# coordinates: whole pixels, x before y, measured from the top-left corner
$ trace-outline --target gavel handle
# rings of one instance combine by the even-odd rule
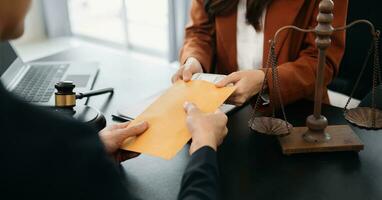
[[[80,93],[76,94],[76,99],[82,99],[82,98],[94,96],[103,94],[108,93],[114,93],[114,89],[112,88],[106,88],[104,89],[95,90],[88,92],[84,93]]]

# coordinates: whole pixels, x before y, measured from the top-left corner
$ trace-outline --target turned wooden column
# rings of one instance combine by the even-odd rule
[[[315,29],[316,38],[315,42],[319,52],[317,71],[315,89],[315,95],[314,114],[307,117],[306,123],[309,130],[303,135],[304,141],[315,143],[320,143],[328,141],[331,138],[329,134],[325,132],[326,127],[328,126],[328,122],[325,116],[321,116],[321,112],[322,98],[324,86],[324,70],[326,63],[326,52],[327,48],[331,45],[331,37],[334,30],[332,26],[333,16],[334,2],[331,0],[322,0],[319,5],[319,13],[317,17],[318,24]]]

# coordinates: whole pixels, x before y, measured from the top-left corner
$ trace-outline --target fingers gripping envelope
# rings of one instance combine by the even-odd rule
[[[173,158],[191,138],[191,135],[186,126],[186,115],[183,106],[186,101],[194,103],[197,106],[204,112],[213,112],[221,106],[228,97],[234,92],[235,88],[233,87],[218,88],[213,84],[209,82],[201,80],[194,80],[189,82],[185,82],[180,80],[173,85],[132,122],[131,125],[137,124],[143,121],[147,121],[149,124],[149,129],[141,135],[135,138],[128,139],[123,143],[122,148],[123,149],[168,159]]]

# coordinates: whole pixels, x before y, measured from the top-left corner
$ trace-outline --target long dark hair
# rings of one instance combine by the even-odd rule
[[[238,4],[239,0],[204,0],[204,5],[205,9],[209,16],[211,20],[216,16],[226,15],[229,14],[234,11]],[[261,19],[262,14],[264,10],[272,1],[273,0],[247,0],[247,11],[246,15],[247,21],[249,24],[253,25],[256,30],[260,31],[262,26]]]

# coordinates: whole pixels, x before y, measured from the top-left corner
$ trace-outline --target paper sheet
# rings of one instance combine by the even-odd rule
[[[160,91],[143,99],[142,98],[139,102],[132,105],[129,105],[126,107],[117,111],[117,114],[121,116],[134,119],[138,117],[146,109],[162,95],[166,90],[162,91]]]
[[[150,127],[146,132],[136,138],[126,140],[122,146],[123,149],[146,154],[159,157],[166,159],[170,159],[174,157],[191,138],[191,136],[186,126],[186,115],[183,106],[186,101],[191,102],[198,106],[203,112],[213,112],[234,92],[235,88],[233,87],[217,88],[214,84],[200,80],[195,80],[186,83],[182,81],[178,81],[161,96],[130,124],[133,125],[137,124],[143,121],[147,121]]]

